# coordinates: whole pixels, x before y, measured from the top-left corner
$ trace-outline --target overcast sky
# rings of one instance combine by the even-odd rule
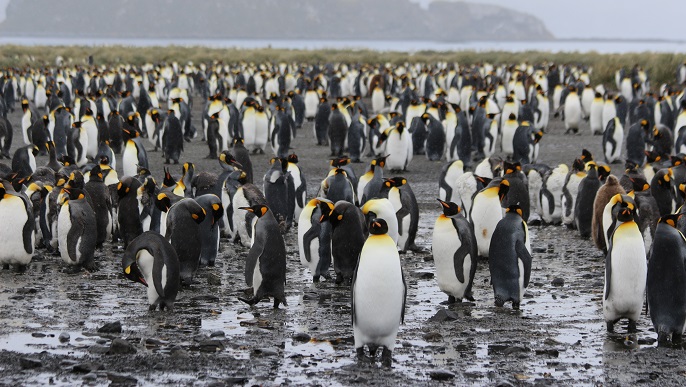
[[[686,29],[684,23],[686,4],[683,0],[469,0],[474,3],[493,4],[515,9],[532,14],[543,20],[550,31],[558,38],[615,38],[632,39],[651,38],[677,40],[686,40]],[[0,20],[4,20],[6,8],[10,0],[0,0]],[[433,0],[410,0],[425,4]]]
[[[614,38],[633,39],[650,38],[680,40],[686,40],[686,29],[685,21],[686,3],[682,0],[469,0],[473,3],[494,4],[514,9],[534,15],[544,21],[549,30],[558,38]],[[426,4],[432,0],[410,0]]]

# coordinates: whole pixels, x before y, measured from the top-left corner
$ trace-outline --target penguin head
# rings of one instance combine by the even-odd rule
[[[138,282],[142,284],[147,287],[149,287],[136,261],[137,253],[133,253],[127,250],[124,254],[122,261],[124,276],[128,279],[134,282]]]
[[[84,186],[84,177],[83,173],[79,170],[74,170],[74,171],[70,173],[69,178],[66,184],[65,185],[66,188],[77,188],[82,189]]]
[[[443,211],[443,215],[448,218],[455,217],[461,213],[462,212],[462,208],[458,205],[455,203],[442,201],[441,199],[437,199],[441,205]]]
[[[641,192],[646,191],[650,189],[650,186],[644,178],[640,177],[636,177],[634,178],[630,178],[630,180],[632,184],[632,190],[636,192]]]
[[[266,205],[262,205],[259,204],[248,207],[240,207],[238,208],[249,212],[250,212],[254,214],[259,218],[265,215],[269,210],[269,209]]]
[[[63,204],[69,201],[73,201],[85,199],[85,194],[83,190],[82,189],[74,188],[66,188],[62,190],[63,193],[60,204]]]
[[[334,174],[334,176],[339,175],[344,176],[342,177],[347,177],[347,174],[345,170],[339,168],[335,168],[333,172]]]
[[[110,164],[110,160],[108,156],[104,155],[101,155],[100,159],[99,157],[99,165],[108,165]]]
[[[618,221],[624,222],[633,221],[636,207],[635,203],[631,197],[627,195],[616,194],[612,201],[616,203],[614,206],[616,209],[616,216]],[[619,198],[616,196],[619,195]],[[615,212],[615,210],[612,211]]]
[[[90,178],[89,181],[98,182],[102,182],[104,179],[104,175],[102,170],[100,166],[96,165],[90,170],[89,174]]]
[[[406,184],[407,184],[407,180],[403,177],[394,177],[386,179],[384,179],[384,184],[387,183],[391,184],[387,187],[394,187],[398,188]]]
[[[80,128],[82,123],[81,121],[76,121],[72,123],[72,127],[75,128]]]
[[[582,152],[581,160],[585,163],[587,163],[593,161],[593,157],[591,153],[591,152],[586,149],[583,149]]]
[[[207,215],[205,209],[199,206],[194,210],[190,211],[191,217],[194,221],[198,224],[202,223]]]
[[[222,166],[227,165],[232,166],[238,169],[242,169],[243,167],[234,157],[228,150],[227,150],[220,152],[219,159],[221,165],[222,163]]]
[[[682,183],[680,183],[678,188],[680,197],[683,199],[686,198],[686,184]]]
[[[657,162],[661,160],[661,156],[655,151],[651,151],[645,151],[644,152],[646,156],[646,162],[649,163],[653,163]]]
[[[40,151],[38,147],[39,146],[34,145],[33,146],[29,146],[30,151],[33,155],[34,157],[38,156],[38,155]]]
[[[349,164],[351,160],[349,157],[339,157],[330,160],[330,166],[336,168],[338,168]]]
[[[176,181],[171,174],[168,168],[164,167],[163,170],[164,172],[163,187],[171,187],[175,185]]]
[[[212,217],[213,215],[212,226],[217,220],[221,219],[224,213],[224,209],[221,203],[214,203],[211,205],[212,211]]]
[[[385,166],[386,160],[389,155],[384,156],[380,157],[373,159],[371,162],[372,169],[377,166],[381,168],[384,168]]]
[[[336,216],[335,220],[333,215],[334,209],[334,203],[327,199],[319,197],[319,198],[314,199],[321,212],[321,215],[319,219],[320,223],[327,221],[333,221],[337,222],[342,219],[342,215],[338,219],[338,215],[334,215]]]
[[[534,138],[533,140],[534,144],[538,144],[544,135],[544,131],[542,129],[534,133]]]
[[[50,120],[49,119],[48,115],[43,115],[42,119],[44,124],[45,125],[47,126],[48,125]]]
[[[157,195],[155,202],[156,207],[162,212],[166,212],[171,208],[172,204],[171,198],[170,198],[169,194],[165,192],[162,192]]]
[[[522,170],[521,163],[519,162],[515,162],[513,163],[508,161],[504,161],[503,163],[504,175],[507,175],[516,173],[521,171]]]
[[[625,174],[629,174],[633,172],[638,172],[639,165],[632,161],[631,160],[627,160],[625,163]]]
[[[672,167],[675,167],[680,165],[683,164],[683,160],[677,155],[675,156],[670,156],[670,159]]]
[[[512,121],[516,121],[517,119],[516,115],[514,113],[510,113],[508,117],[508,120]]]
[[[674,228],[677,228],[677,225],[679,220],[683,215],[683,213],[676,213],[672,214],[669,214],[662,217],[658,220],[658,223],[664,223]]]
[[[657,175],[656,176],[658,180],[657,181],[659,185],[669,187],[671,183],[671,178],[672,172],[670,167],[667,171],[663,170],[658,171]]]
[[[518,215],[521,217],[523,217],[523,211],[519,204],[515,204],[508,206],[506,209],[506,213],[513,213]]]
[[[501,202],[502,202],[509,191],[510,185],[509,181],[506,179],[502,179],[500,182],[498,192],[498,196]]]
[[[380,218],[375,218],[370,221],[369,226],[369,233],[373,235],[380,235],[387,234],[388,232],[388,226],[385,220]]]
[[[601,182],[604,182],[611,174],[611,169],[609,165],[603,164],[601,165],[597,165],[597,167],[598,177]]]
[[[235,138],[234,136],[233,143],[235,145],[240,144],[244,144],[244,139],[242,137],[236,136]]]
[[[337,111],[338,109],[338,105],[335,103],[331,105],[331,111]]]
[[[24,111],[25,113],[27,109],[28,111],[29,105],[29,101],[26,99],[22,99],[21,105],[23,113]]]
[[[299,161],[298,156],[294,153],[293,153],[287,156],[287,162],[294,164],[297,164]]]

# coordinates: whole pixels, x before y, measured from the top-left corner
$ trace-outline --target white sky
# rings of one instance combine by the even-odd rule
[[[556,38],[612,38],[633,39],[650,38],[680,40],[686,40],[686,30],[684,22],[686,13],[686,3],[682,0],[468,0],[472,3],[495,4],[531,14],[540,18]],[[433,0],[410,0],[419,3],[426,4]]]

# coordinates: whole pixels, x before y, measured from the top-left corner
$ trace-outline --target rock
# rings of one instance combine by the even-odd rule
[[[113,355],[128,354],[132,354],[137,352],[136,348],[132,344],[125,340],[120,338],[117,338],[112,341],[108,354]]]
[[[533,247],[532,249],[534,253],[545,253],[547,251],[547,247],[537,246],[538,247]]]
[[[416,272],[412,274],[413,277],[421,279],[426,279],[426,280],[434,278],[434,273],[430,272]]]
[[[188,352],[184,349],[180,347],[176,346],[175,346],[170,349],[170,356],[173,358],[186,358],[189,356]]]
[[[73,366],[72,371],[72,372],[77,373],[90,373],[95,371],[104,369],[104,368],[101,364],[88,362],[83,362],[85,363],[80,363]]]
[[[225,332],[221,331],[215,331],[210,334],[211,339],[212,338],[217,337],[225,337]]]
[[[35,288],[31,288],[23,287],[22,288],[18,288],[16,291],[17,294],[33,294],[38,292],[39,291]]]
[[[58,338],[58,339],[60,342],[65,343],[70,341],[70,335],[67,333],[65,332],[61,332]]]
[[[33,337],[38,338],[42,338],[47,336],[46,334],[38,332],[35,332],[30,335]]]
[[[98,330],[99,333],[121,333],[122,331],[122,326],[120,321],[116,321],[116,322],[106,324],[100,328]]]
[[[113,384],[136,385],[138,381],[137,379],[129,375],[126,375],[112,372],[108,372],[107,375],[108,378],[111,382]]]
[[[455,378],[455,374],[449,371],[445,370],[434,370],[436,371],[431,371],[430,370],[429,375],[432,380],[437,380],[442,381],[449,380]]]
[[[556,278],[555,277],[551,283],[553,286],[560,287],[564,285],[564,279],[559,277]]]
[[[252,355],[262,357],[276,356],[280,353],[276,350],[268,348],[257,348],[252,351]]]
[[[303,332],[298,332],[300,333],[295,333],[292,337],[293,341],[302,342],[308,342],[311,340],[311,336]]]
[[[33,369],[42,367],[42,362],[38,359],[27,357],[21,357],[19,360],[21,368],[24,369]]]
[[[495,386],[498,387],[514,387],[514,385],[510,382],[506,380],[501,380],[497,381]]]
[[[198,343],[198,345],[190,348],[202,352],[212,353],[224,350],[224,344],[219,340],[203,340]]]
[[[444,338],[443,337],[440,333],[436,332],[428,332],[422,336],[424,340],[426,340],[428,342],[438,342],[442,340]]]
[[[446,309],[441,309],[433,316],[427,321],[432,322],[438,322],[453,321],[459,319],[459,315],[456,313]]]
[[[215,286],[220,286],[221,284],[221,278],[218,274],[214,273],[209,273],[207,277],[208,285]]]
[[[96,345],[93,345],[88,348],[88,352],[94,354],[106,354],[108,353],[110,348],[106,346],[98,344],[94,344]]]
[[[93,372],[84,375],[82,379],[85,381],[91,382],[97,380],[97,374]]]
[[[539,349],[535,351],[536,355],[545,355],[557,358],[559,355],[559,350],[552,348],[554,349]]]
[[[249,379],[248,377],[230,377],[222,380],[227,384],[241,384],[241,385],[246,383],[250,380]]]

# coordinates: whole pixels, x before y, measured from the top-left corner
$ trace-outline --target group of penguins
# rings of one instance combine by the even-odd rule
[[[286,250],[283,235],[296,224],[300,260],[316,282],[335,273],[335,283],[351,285],[354,340],[358,357],[374,356],[381,346],[383,364],[390,364],[398,328],[404,317],[406,289],[398,252],[421,249],[414,244],[419,222],[417,199],[405,177],[384,177],[384,171],[405,172],[414,155],[424,155],[431,161],[445,160],[439,183],[440,214],[433,229],[432,249],[438,285],[451,301],[473,300],[471,289],[479,258],[488,259],[496,306],[509,302],[517,310],[530,278],[532,259],[527,221],[572,226],[607,254],[603,310],[609,331],[620,318],[628,318],[632,330],[642,308],[646,286],[649,309],[660,341],[680,340],[686,320],[686,248],[680,207],[686,195],[686,158],[682,135],[686,136],[685,92],[664,85],[654,94],[644,69],[618,70],[616,95],[590,84],[590,69],[573,65],[539,64],[460,66],[452,63],[388,65],[253,63],[172,64],[6,69],[0,75],[0,154],[12,160],[12,165],[0,164],[1,263],[21,267],[28,265],[38,248],[60,255],[69,266],[96,270],[95,251],[109,240],[123,242],[122,269],[128,279],[146,285],[150,309],[172,309],[181,284],[191,284],[200,265],[214,266],[222,236],[250,248],[245,261],[245,279],[254,296],[240,299],[252,305],[268,297],[285,306]],[[539,144],[551,115],[562,115],[568,132],[576,133],[587,118],[592,132],[602,134],[605,162],[618,161],[626,138],[626,171],[619,180],[586,149],[570,166],[537,164]],[[305,121],[313,121],[313,142],[331,147],[330,169],[308,202],[306,178],[289,144]],[[185,144],[201,135],[209,150],[207,158],[219,160],[220,172],[196,171],[193,163],[184,163],[179,177],[166,168],[160,185],[150,170],[146,148],[161,151],[167,164],[178,164]],[[251,155],[270,151],[275,154],[259,188],[253,177]],[[19,101],[22,109],[21,130],[24,145],[9,155],[14,131],[7,115]],[[194,96],[203,100],[200,132],[190,118]],[[371,159],[364,174],[357,176],[352,166],[364,157]],[[39,152],[50,156],[46,166],[35,165]]]

